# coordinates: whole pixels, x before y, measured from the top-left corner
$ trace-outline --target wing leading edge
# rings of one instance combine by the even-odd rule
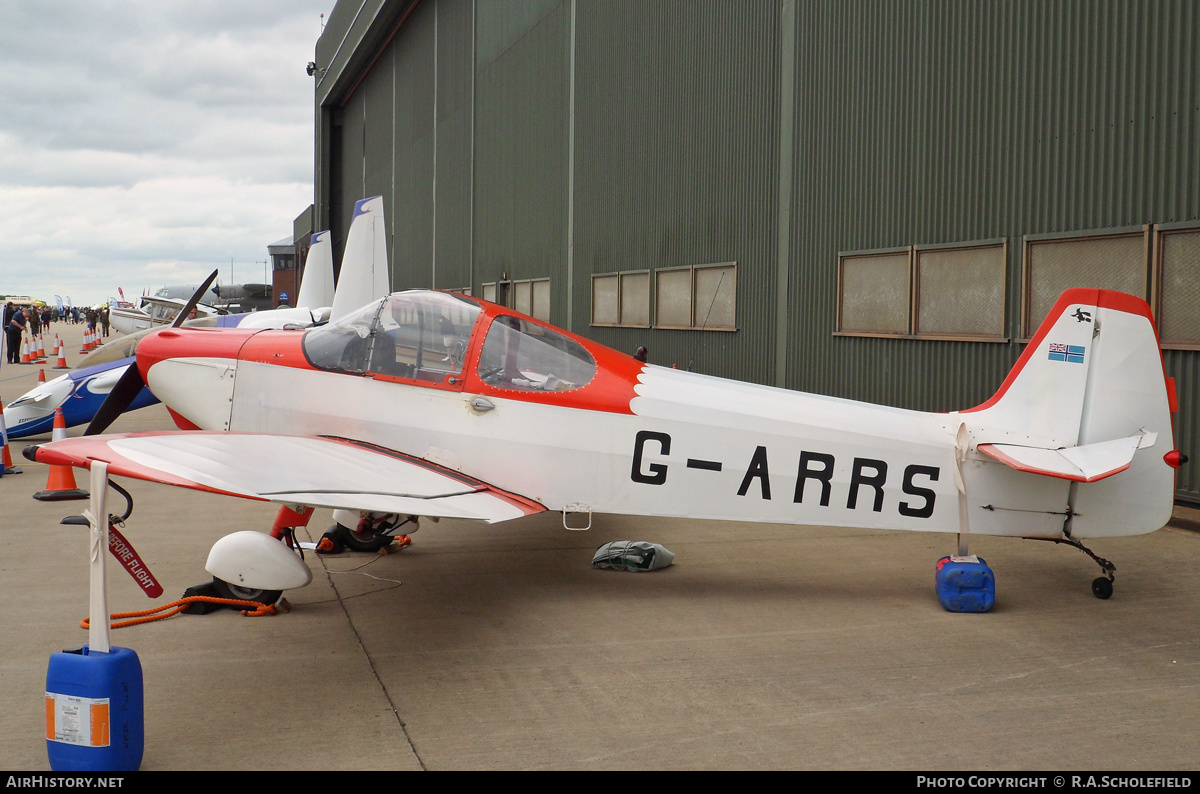
[[[341,438],[218,432],[168,431],[74,437],[29,448],[25,455],[43,463],[89,468],[93,460],[107,461],[109,474],[250,499],[316,507],[480,520],[492,523],[544,511],[539,503],[419,459],[374,446]]]

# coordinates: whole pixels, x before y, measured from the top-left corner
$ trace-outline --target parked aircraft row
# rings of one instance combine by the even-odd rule
[[[89,423],[132,361],[137,343],[150,332],[174,324],[188,300],[177,295],[181,288],[165,288],[141,300],[152,312],[126,326],[120,322],[135,315],[130,311],[112,310],[112,323],[124,334],[89,353],[85,362],[66,374],[35,387],[5,407],[5,418],[9,438],[21,438],[52,432],[55,408],[61,408],[67,428]],[[282,308],[226,315],[197,302],[197,317],[181,322],[186,327],[304,328],[329,321],[336,300],[332,248],[328,232],[313,234],[296,308]],[[386,265],[376,266],[374,259],[384,242],[371,240],[369,244],[348,248],[342,264],[342,290],[354,303],[386,294]],[[373,216],[381,210],[382,199],[368,201],[353,223],[369,225]],[[149,389],[143,388],[126,410],[132,410],[159,402]],[[189,287],[194,298],[214,295],[212,288]],[[343,300],[342,306],[354,305]]]

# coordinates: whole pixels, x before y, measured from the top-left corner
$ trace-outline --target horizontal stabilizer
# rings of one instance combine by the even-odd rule
[[[1140,448],[1152,446],[1156,439],[1156,433],[1142,433],[1126,438],[1080,446],[1056,449],[1022,446],[1011,444],[979,444],[977,450],[1017,470],[1073,481],[1089,483],[1104,479],[1127,469],[1130,465],[1136,452]]]

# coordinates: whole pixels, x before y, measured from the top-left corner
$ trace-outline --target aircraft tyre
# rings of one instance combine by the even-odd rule
[[[394,537],[382,533],[374,529],[356,530],[339,523],[329,529],[332,532],[336,531],[337,536],[346,547],[354,551],[365,552],[375,552],[393,543]]]
[[[241,587],[230,583],[218,578],[214,577],[213,582],[217,597],[237,600],[258,602],[269,606],[278,602],[282,594],[281,590],[267,590]]]
[[[1111,597],[1113,593],[1113,584],[1111,580],[1105,577],[1098,577],[1092,581],[1092,591],[1094,596],[1100,599],[1107,599]]]

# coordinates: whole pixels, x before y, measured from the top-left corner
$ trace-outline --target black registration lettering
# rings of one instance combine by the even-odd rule
[[[852,509],[856,508],[858,492],[861,486],[867,486],[874,489],[874,499],[872,508],[873,512],[882,512],[883,501],[884,497],[883,488],[886,479],[887,467],[886,462],[880,460],[855,458],[852,469],[847,508]],[[867,468],[875,472],[870,477],[866,473]]]
[[[660,449],[660,454],[664,456],[669,454],[671,445],[671,438],[668,434],[651,431],[640,431],[636,434],[631,477],[634,482],[656,485],[661,485],[665,483],[667,475],[667,466],[663,464],[648,464],[643,472],[642,460],[644,448],[647,442],[658,442]]]
[[[904,474],[902,489],[905,494],[916,497],[922,497],[925,501],[920,507],[914,507],[908,502],[900,502],[898,508],[901,514],[908,517],[929,518],[933,513],[936,494],[932,489],[915,486],[913,478],[920,475],[927,476],[930,480],[935,482],[939,479],[940,471],[938,467],[915,465],[906,466]]]
[[[771,500],[766,448],[758,445],[738,491],[738,496],[745,496],[753,479],[759,479],[762,498],[766,500]]]
[[[835,459],[833,455],[815,452],[801,451],[796,485],[793,502],[802,503],[805,483],[807,479],[815,479],[821,483],[821,489],[820,506],[829,506],[831,491],[831,481],[833,476]],[[821,468],[814,468],[814,464],[821,464]]]

